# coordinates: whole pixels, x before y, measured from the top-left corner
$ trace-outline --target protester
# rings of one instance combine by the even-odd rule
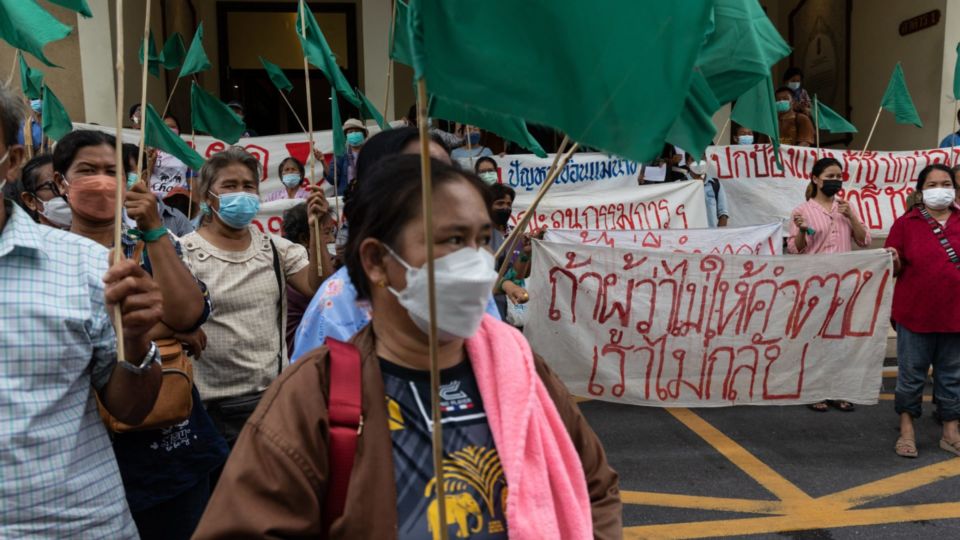
[[[824,254],[849,252],[852,248],[851,240],[861,247],[867,247],[871,241],[870,235],[849,203],[836,196],[843,188],[843,172],[841,164],[833,158],[822,158],[815,163],[811,172],[811,182],[807,190],[807,201],[793,210],[789,236],[787,244],[787,252],[793,254]],[[818,412],[826,412],[831,405],[845,412],[854,411],[854,404],[843,400],[829,400],[810,405],[811,409]]]
[[[243,105],[238,101],[234,100],[227,104],[230,109],[245,123],[245,130],[242,136],[245,137],[257,137],[259,134],[246,123],[245,113]]]
[[[512,187],[502,184],[494,184],[490,186],[491,198],[491,207],[490,211],[493,228],[491,234],[490,248],[492,252],[496,253],[507,239],[513,228],[509,223],[513,212],[512,205],[516,195],[515,191]],[[507,299],[508,293],[514,303],[524,303],[530,299],[526,289],[510,280],[506,280],[495,289],[494,298],[501,319],[505,320],[507,316]],[[496,261],[499,266],[505,258],[505,254]],[[492,161],[491,157],[483,159]],[[480,161],[476,165],[480,169]],[[486,179],[480,176],[486,184]]]
[[[438,534],[430,430],[417,404],[430,401],[422,215],[419,156],[398,156],[381,161],[368,179],[358,185],[347,254],[348,270],[361,298],[371,299],[374,320],[352,341],[361,357],[362,427],[352,465],[345,471],[339,454],[331,454],[327,436],[332,415],[319,397],[340,384],[336,374],[327,377],[328,350],[322,347],[301,360],[271,389],[239,439],[198,531],[197,539],[266,536],[324,536],[328,530],[349,538],[427,537]],[[441,385],[457,388],[457,406],[443,406],[445,453],[450,471],[480,452],[485,463],[497,463],[481,484],[450,484],[445,501],[486,518],[482,531],[520,537],[571,537],[620,538],[623,530],[617,475],[608,465],[601,445],[562,384],[543,360],[531,353],[522,334],[484,314],[484,305],[497,274],[486,246],[491,232],[485,184],[476,177],[433,160],[434,216]],[[324,516],[333,474],[349,480],[342,514]],[[467,523],[447,523],[459,537],[468,536]],[[371,496],[382,502],[373,520],[368,507]],[[519,459],[500,460],[500,456],[523,456]]]
[[[918,456],[913,419],[921,416],[923,391],[929,367],[933,367],[933,391],[938,416],[943,424],[940,448],[960,456],[960,432],[957,427],[960,416],[960,259],[957,254],[960,249],[960,208],[955,200],[959,185],[951,169],[943,164],[933,164],[921,171],[917,182],[916,191],[921,194],[920,204],[895,221],[884,246],[893,254],[896,279],[893,299],[892,316],[897,332],[898,377],[895,393],[895,409],[900,417],[900,435],[895,444],[895,451],[900,456],[913,458]]]
[[[157,201],[158,211],[164,227],[176,237],[179,238],[194,231],[195,227],[182,211],[166,203],[172,199],[181,197],[189,200],[189,191],[183,196],[184,191],[182,187],[177,187],[167,193],[165,199]],[[139,149],[137,145],[130,143],[124,143],[123,151],[128,186],[132,186],[139,178],[136,172]]]
[[[299,204],[283,212],[283,237],[289,241],[309,249],[308,243],[310,238],[306,204]],[[297,329],[312,298],[303,295],[288,283],[286,284],[287,303],[286,341],[288,354],[294,350],[295,336]],[[334,240],[335,222],[334,216],[328,212],[322,216],[321,227],[322,245],[328,256],[332,256],[328,248],[333,245]],[[334,265],[331,259],[331,267],[323,273],[329,275],[333,273]]]
[[[703,161],[699,164],[704,170],[695,172],[692,165],[690,166],[691,170],[691,176],[704,182],[704,193],[708,226],[711,228],[726,227],[729,219],[727,198],[725,190],[718,177],[707,176]]]
[[[25,133],[27,124],[29,124],[31,139],[31,149],[34,154],[39,153],[44,147],[45,139],[42,126],[42,99],[32,99],[30,102],[31,112],[21,124],[17,134],[17,143],[20,145],[26,145]]]
[[[128,114],[128,118],[130,121],[130,127],[133,129],[140,129],[141,125],[142,112],[142,108],[140,103],[136,103],[130,107]]]
[[[815,139],[814,127],[810,116],[802,112],[795,111],[792,89],[785,87],[781,87],[776,92],[776,106],[778,115],[780,140],[782,144],[808,147],[814,145]]]
[[[113,445],[131,511],[142,539],[188,539],[195,529],[210,493],[209,472],[223,464],[226,457],[226,446],[203,407],[197,389],[193,388],[193,407],[188,419],[171,427],[113,434]],[[209,315],[211,308],[205,285],[195,279],[180,259],[180,244],[169,235],[160,218],[156,196],[138,181],[126,192],[124,204],[128,215],[136,221],[139,231],[123,230],[122,241],[125,256],[134,260],[155,279],[163,299],[163,321],[150,331],[152,339],[173,338],[187,341],[195,358],[201,357],[203,337],[199,329]],[[54,168],[64,184],[75,216],[71,231],[113,248],[114,206],[112,201],[116,188],[116,156],[113,136],[99,131],[76,130],[63,137],[56,146],[53,158]],[[138,241],[143,243],[143,258],[137,258]],[[135,171],[135,163],[127,171]]]
[[[669,143],[665,143],[662,151],[658,159],[653,162],[653,167],[666,167],[664,181],[669,182],[680,181],[688,179],[688,170],[685,159],[687,154],[681,149]]]
[[[54,177],[52,155],[44,154],[31,159],[22,169],[19,185],[19,196],[21,204],[35,220],[42,224],[63,229],[69,229],[72,221],[72,214],[68,203],[63,195],[64,190],[62,184],[58,184]]]
[[[153,407],[162,381],[158,353],[148,334],[165,312],[164,300],[157,284],[133,261],[125,260],[108,267],[108,251],[97,243],[54,228],[35,224],[22,209],[5,200],[0,207],[0,338],[3,352],[0,356],[0,402],[6,412],[0,429],[0,538],[137,538],[137,531],[125,499],[122,482],[106,431],[97,411],[96,395],[109,414],[128,424],[140,424]],[[15,176],[25,152],[16,142],[17,127],[23,115],[18,99],[6,89],[0,89],[0,186]],[[118,363],[117,340],[111,322],[115,309],[122,315],[124,358]]]
[[[326,200],[315,186],[307,202],[310,215],[309,251],[285,239],[265,234],[251,224],[260,206],[259,191],[260,165],[256,158],[236,146],[209,157],[200,172],[198,189],[205,199],[203,206],[204,220],[201,229],[182,238],[186,259],[193,273],[208,286],[217,306],[203,328],[208,339],[202,360],[194,365],[195,382],[217,428],[231,446],[265,388],[279,375],[288,360],[285,342],[286,282],[306,297],[313,297],[324,276],[320,275],[314,228],[311,224],[328,210]]]
[[[736,144],[745,145],[751,145],[756,142],[755,138],[754,133],[751,129],[744,126],[738,126],[735,132]]]
[[[948,148],[958,146],[960,146],[960,129],[958,131],[951,133],[941,140],[938,148]],[[957,115],[957,120],[960,124],[960,110],[958,110]]]
[[[346,138],[347,151],[343,156],[334,156],[334,167],[328,167],[325,173],[325,179],[330,183],[336,185],[338,193],[345,193],[348,183],[353,182],[357,176],[356,166],[359,153],[363,146],[368,135],[368,131],[363,122],[357,119],[352,118],[343,123],[342,128]]]
[[[464,145],[466,141],[462,136],[442,130],[434,125],[432,119],[428,119],[429,134],[433,137],[439,138],[442,145],[449,149],[455,149]],[[403,119],[406,126],[416,128],[418,127],[417,114],[417,107],[414,103],[408,110],[407,116]]]
[[[492,186],[500,182],[499,177],[497,162],[491,157],[486,156],[478,158],[474,165],[475,173],[488,185]]]
[[[791,91],[794,110],[807,116],[812,118],[812,101],[807,91],[803,86],[803,73],[798,67],[790,66],[784,73],[782,79],[783,84]]]
[[[150,151],[147,163],[147,170],[149,174],[149,187],[159,198],[164,198],[172,191],[179,187],[189,193],[190,189],[190,179],[189,166],[175,156],[159,149]],[[176,135],[180,133],[179,123],[176,118],[169,114],[164,117],[164,122]]]
[[[307,199],[311,191],[308,189],[309,185],[305,180],[306,176],[306,171],[304,166],[297,158],[290,156],[281,161],[278,167],[278,173],[284,188],[273,193],[266,198],[266,202],[287,199]]]
[[[482,131],[474,126],[466,125],[461,125],[458,131],[466,142],[464,146],[460,146],[451,152],[452,159],[461,159],[476,158],[493,155],[493,151],[487,147],[481,145]]]

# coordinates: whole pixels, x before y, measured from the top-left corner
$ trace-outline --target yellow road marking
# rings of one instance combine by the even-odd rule
[[[804,530],[873,525],[914,521],[923,521],[960,518],[960,503],[940,503],[859,510],[840,510],[828,507],[821,507],[804,512],[782,516],[682,523],[675,523],[629,527],[624,529],[624,539],[697,538],[728,536],[736,536]]]
[[[767,501],[744,499],[697,496],[651,492],[629,491],[621,491],[622,503],[665,507],[762,514],[771,514],[778,515],[786,512],[783,504],[779,501]]]
[[[712,446],[720,453],[788,506],[813,500],[810,496],[757,458],[729,437],[688,409],[665,409],[672,415]]]
[[[960,474],[960,459],[948,459],[944,461],[909,471],[822,497],[818,501],[842,508],[851,508],[862,505],[956,476]]]

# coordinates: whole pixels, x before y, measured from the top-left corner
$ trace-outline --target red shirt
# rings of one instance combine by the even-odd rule
[[[960,333],[960,269],[950,262],[948,255],[931,228],[917,208],[896,219],[884,246],[897,249],[901,263],[901,271],[895,285],[892,313],[893,321],[916,333]],[[954,206],[944,229],[944,234],[955,250],[960,249],[960,209]]]

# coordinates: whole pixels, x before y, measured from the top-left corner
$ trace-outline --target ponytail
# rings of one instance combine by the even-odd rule
[[[806,189],[805,193],[805,197],[808,201],[816,197],[817,193],[817,186],[815,182],[811,181]]]

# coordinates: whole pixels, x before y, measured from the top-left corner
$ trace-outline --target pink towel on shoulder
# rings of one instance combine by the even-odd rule
[[[526,340],[517,330],[486,315],[477,334],[465,343],[507,482],[508,494],[506,513],[508,534],[510,539],[589,539],[593,537],[590,501],[583,469],[578,453],[546,388],[536,372],[532,352]]]

